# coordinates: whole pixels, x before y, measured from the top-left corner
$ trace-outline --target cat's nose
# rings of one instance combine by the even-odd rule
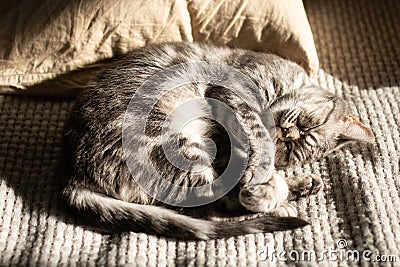
[[[284,137],[286,137],[289,131],[289,128],[282,128],[281,130]]]
[[[300,133],[297,127],[292,127],[288,128],[282,128],[282,136],[286,138],[294,140],[300,137]]]

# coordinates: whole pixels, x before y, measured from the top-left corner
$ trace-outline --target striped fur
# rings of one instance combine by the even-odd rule
[[[289,189],[284,179],[274,172],[263,178],[263,183],[254,188],[248,184],[257,174],[256,169],[268,165],[272,159],[267,157],[260,144],[261,139],[276,139],[275,165],[285,167],[321,157],[348,141],[372,141],[372,136],[365,126],[362,132],[353,129],[351,124],[341,117],[348,112],[343,101],[322,89],[310,84],[303,69],[296,64],[273,55],[237,49],[222,48],[201,44],[173,43],[175,44],[154,45],[134,51],[119,59],[99,73],[87,90],[78,98],[66,128],[66,150],[68,154],[66,173],[66,185],[63,194],[68,204],[73,210],[96,226],[110,231],[139,231],[172,237],[188,239],[208,239],[253,233],[292,229],[306,225],[304,221],[294,217],[297,213],[287,202],[289,190],[296,191],[296,183],[291,182]],[[162,91],[154,82],[154,90],[148,98],[163,96],[155,105],[146,121],[144,135],[128,135],[130,141],[144,142],[148,149],[150,158],[158,174],[174,184],[190,188],[209,184],[217,179],[229,161],[229,151],[234,148],[228,143],[226,134],[219,124],[206,117],[216,116],[241,129],[249,142],[249,159],[243,175],[233,197],[249,211],[267,213],[260,217],[241,221],[213,221],[202,215],[202,207],[179,209],[164,205],[144,192],[134,179],[140,177],[147,186],[153,186],[155,176],[134,146],[127,151],[122,149],[122,131],[125,114],[130,100],[138,88],[151,77],[166,68],[183,63],[198,61],[227,65],[236,69],[250,78],[257,87],[256,92],[243,88],[236,92],[207,82],[186,84],[172,91]],[[168,122],[168,115],[186,102],[199,98],[209,98],[221,101],[236,113],[233,119],[205,102],[193,104],[188,111],[204,115],[180,128]],[[189,170],[181,169],[170,162],[163,148],[175,142],[177,151],[193,162]],[[273,112],[276,124],[277,136],[272,136],[266,127],[263,115],[267,108]],[[178,203],[185,200],[185,191],[172,191],[165,197]],[[178,80],[182,77],[200,75],[195,68],[183,70],[170,79]],[[140,120],[145,107],[138,103],[131,112]],[[234,152],[247,157],[240,142],[242,137],[238,131],[238,145]],[[174,120],[185,122],[188,114],[178,111],[174,116]],[[134,164],[134,173],[129,172],[126,162],[128,156]],[[203,143],[203,139],[212,139],[216,144],[217,152],[213,147]],[[218,210],[220,201],[205,207],[203,211],[211,209]],[[214,194],[213,190],[201,192],[206,198]],[[271,213],[287,216],[293,217],[275,217]],[[245,102],[240,96],[249,97]],[[136,127],[134,122],[130,127]]]

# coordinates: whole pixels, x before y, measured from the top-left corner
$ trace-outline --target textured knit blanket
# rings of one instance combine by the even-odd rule
[[[234,238],[196,242],[180,242],[139,233],[104,235],[84,229],[65,213],[57,193],[59,189],[59,178],[56,172],[62,150],[61,145],[62,129],[74,99],[13,96],[0,96],[0,266],[56,266],[61,265],[84,266],[104,265],[147,266],[251,266],[278,265],[283,266],[296,264],[308,266],[386,265],[400,266],[400,182],[399,173],[400,143],[400,2],[395,0],[377,1],[355,0],[304,1],[313,32],[323,71],[319,72],[318,80],[322,86],[332,89],[352,103],[354,115],[371,127],[376,137],[376,145],[356,145],[342,149],[334,154],[317,162],[289,170],[286,173],[315,173],[321,175],[325,183],[324,191],[296,202],[299,216],[311,222],[310,226],[293,231],[241,236]]]

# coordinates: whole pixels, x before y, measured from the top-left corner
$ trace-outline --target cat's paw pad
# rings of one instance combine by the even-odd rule
[[[291,177],[286,180],[288,184],[290,192],[289,195],[289,200],[296,200],[302,197],[303,197],[318,193],[323,187],[323,182],[321,177],[316,175],[310,174],[304,174],[306,175],[301,175],[293,177]]]
[[[288,203],[283,203],[282,205],[275,209],[273,213],[277,216],[280,217],[296,217],[298,214],[297,209],[292,205]]]

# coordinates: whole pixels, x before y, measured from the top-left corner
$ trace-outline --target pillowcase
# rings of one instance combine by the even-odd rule
[[[46,1],[40,0],[25,0],[19,1],[9,0],[3,5],[0,17],[0,93],[23,93],[55,95],[63,95],[74,94],[76,90],[84,87],[91,73],[99,66],[98,62],[147,44],[172,41],[208,42],[235,47],[272,52],[296,62],[303,66],[312,75],[318,70],[318,60],[309,23],[301,0],[254,0],[250,1],[238,0],[146,0],[142,1],[120,0],[101,0],[81,1],[59,0]]]

